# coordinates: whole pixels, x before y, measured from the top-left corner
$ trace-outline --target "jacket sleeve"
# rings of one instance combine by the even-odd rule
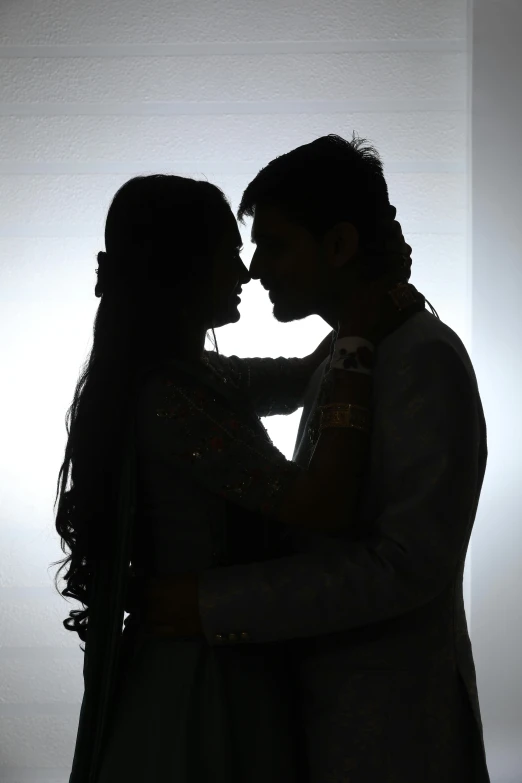
[[[302,552],[262,562],[203,570],[199,575],[199,602],[204,634],[210,644],[222,643],[232,633],[231,640],[265,643],[339,632],[392,618],[432,600],[454,576],[470,534],[480,491],[479,459],[480,433],[478,391],[458,354],[448,343],[435,342],[409,349],[391,384],[388,377],[377,391],[373,425],[380,428],[378,447],[384,502],[382,511],[366,534],[355,540],[344,534],[335,538],[315,535],[317,546]]]
[[[288,487],[303,470],[285,458],[272,443],[266,430],[256,416],[249,413],[248,409],[234,404],[211,387],[190,379],[177,377],[173,380],[155,378],[145,386],[143,437],[151,440],[150,449],[171,466],[172,470],[187,476],[187,480],[196,481],[211,491],[247,510],[259,513],[270,520],[274,517]]]
[[[248,400],[256,414],[260,417],[291,414],[303,406],[303,399],[309,381],[316,368],[303,358],[240,358],[235,355],[227,357],[206,352],[216,365],[221,364],[238,389]]]

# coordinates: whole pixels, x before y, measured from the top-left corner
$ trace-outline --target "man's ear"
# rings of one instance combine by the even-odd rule
[[[352,260],[357,254],[359,247],[359,233],[356,227],[350,222],[344,221],[338,223],[327,232],[325,239],[325,244],[328,262],[333,268],[340,268]]]

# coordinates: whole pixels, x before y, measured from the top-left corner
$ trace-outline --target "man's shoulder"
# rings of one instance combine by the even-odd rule
[[[445,358],[450,372],[455,372],[455,359],[462,366],[469,380],[475,396],[480,397],[477,379],[471,358],[461,338],[452,328],[431,313],[426,310],[416,314],[385,340],[378,349],[374,371],[375,386],[380,390],[395,388],[396,384],[402,384],[404,373],[415,373],[415,364],[424,367],[432,356],[433,366],[443,367]]]
[[[445,345],[452,349],[469,369],[472,364],[469,354],[461,338],[450,326],[427,310],[425,310],[413,316],[383,342],[379,348],[379,357],[380,363],[385,365],[389,362],[395,363],[398,357],[404,358],[419,349],[429,351],[431,346],[438,347]]]

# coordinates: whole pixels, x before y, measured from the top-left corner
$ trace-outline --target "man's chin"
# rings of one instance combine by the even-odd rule
[[[287,305],[281,302],[276,302],[273,307],[273,316],[278,322],[285,323],[291,322],[295,320],[300,320],[307,317],[310,313],[306,312],[301,312],[298,308]]]

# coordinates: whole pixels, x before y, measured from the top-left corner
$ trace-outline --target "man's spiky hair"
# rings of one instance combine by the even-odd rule
[[[262,203],[275,204],[281,208],[289,218],[303,225],[320,239],[337,221],[348,220],[358,228],[362,242],[371,235],[372,229],[376,221],[389,216],[390,205],[387,186],[383,173],[383,166],[377,150],[364,139],[356,137],[354,132],[351,142],[333,134],[322,137],[276,158],[260,171],[244,191],[237,215],[239,220],[244,223],[244,217],[254,217],[256,205]]]

